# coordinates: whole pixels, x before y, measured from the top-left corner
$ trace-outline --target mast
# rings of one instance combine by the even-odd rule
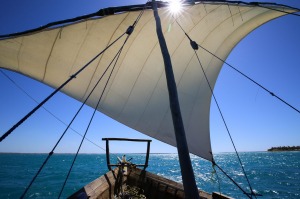
[[[165,67],[165,71],[168,89],[169,95],[169,100],[173,123],[175,134],[180,165],[185,195],[185,199],[186,198],[200,199],[195,179],[190,157],[183,123],[180,109],[178,97],[176,84],[172,67],[171,59],[168,50],[164,36],[162,31],[160,18],[158,14],[157,8],[157,4],[155,0],[152,0],[153,4],[153,10],[156,23],[156,30],[161,50],[163,57]]]

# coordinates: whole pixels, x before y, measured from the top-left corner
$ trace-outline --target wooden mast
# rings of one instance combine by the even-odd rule
[[[200,199],[197,187],[190,158],[189,153],[184,127],[181,114],[178,97],[176,84],[172,67],[171,59],[168,50],[164,36],[162,31],[160,18],[158,14],[157,8],[157,4],[155,0],[152,0],[153,4],[153,10],[156,23],[156,30],[161,50],[163,57],[165,67],[165,71],[168,89],[169,95],[169,100],[173,123],[175,134],[180,165],[185,195],[186,198],[193,199]]]

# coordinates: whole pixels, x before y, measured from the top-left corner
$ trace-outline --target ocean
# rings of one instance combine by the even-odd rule
[[[300,152],[245,152],[240,154],[241,159],[245,167],[246,172],[252,187],[254,191],[263,195],[256,198],[266,198],[279,199],[286,198],[293,199],[300,198]],[[45,159],[48,154],[0,154],[0,198],[19,198]],[[54,154],[49,161],[28,192],[25,198],[57,198],[74,156],[74,154]],[[80,154],[75,163],[62,195],[62,198],[65,198],[86,184],[92,181],[99,176],[107,172],[106,159],[105,154]],[[207,192],[218,191],[235,198],[246,198],[242,192],[216,168],[217,173],[215,173],[211,163],[195,156],[191,156],[198,187]],[[150,154],[149,165],[147,170],[170,179],[180,182],[181,180],[180,171],[177,154]],[[237,161],[235,153],[219,153],[214,155],[216,163],[234,179],[240,186],[249,191],[244,175]],[[132,162],[137,163],[143,163],[145,155],[141,154],[127,154],[127,159],[132,158]],[[117,154],[110,157],[113,164],[121,154]]]

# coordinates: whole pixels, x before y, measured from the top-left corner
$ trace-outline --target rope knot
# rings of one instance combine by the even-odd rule
[[[126,32],[126,34],[131,35],[132,31],[133,33],[134,27],[135,26],[129,26]]]
[[[190,43],[191,47],[195,50],[198,50],[198,48],[199,50],[198,45],[195,41],[191,40],[190,39]]]

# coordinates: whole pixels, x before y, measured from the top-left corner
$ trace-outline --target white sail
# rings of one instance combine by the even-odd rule
[[[162,57],[155,30],[155,23],[151,9],[145,11],[124,48],[98,110],[116,120],[147,135],[176,147],[176,143],[170,110]],[[67,25],[67,26],[44,30],[37,33],[6,39],[0,41],[0,67],[12,70],[33,78],[50,86],[57,88],[111,42],[125,32],[128,27],[134,23],[140,11],[122,13],[84,21]],[[192,153],[208,160],[212,161],[209,127],[209,120],[211,97],[211,91],[204,77],[201,67],[189,42],[184,33],[167,10],[166,7],[159,10],[164,33],[172,60],[189,150]],[[280,16],[284,13],[261,7],[231,3],[201,3],[188,7],[175,19],[193,40],[219,57],[224,60],[238,42],[250,32],[267,21]],[[66,86],[61,91],[80,101],[84,101],[87,96],[94,86],[123,43],[124,39],[107,51]],[[208,53],[199,49],[198,54],[211,86],[213,88],[223,63]],[[97,90],[92,95],[87,102],[90,107],[95,107],[109,74],[107,74]],[[281,10],[284,8],[276,7]]]

